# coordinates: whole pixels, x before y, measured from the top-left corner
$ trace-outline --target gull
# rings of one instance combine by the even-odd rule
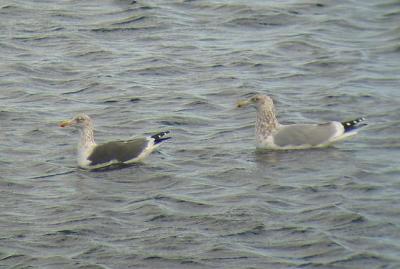
[[[365,123],[359,124],[366,119],[361,117],[353,120],[341,122],[337,121],[333,121],[316,124],[294,124],[284,125],[279,123],[277,119],[274,104],[272,98],[266,95],[258,94],[247,100],[242,100],[237,102],[237,107],[245,107],[252,104],[255,105],[257,112],[255,128],[256,138],[256,147],[262,149],[286,150],[293,149],[301,149],[325,147],[356,134],[359,128],[365,126]]]
[[[74,126],[79,128],[80,134],[80,140],[78,144],[78,151],[77,156],[78,166],[84,169],[92,170],[106,167],[114,165],[120,165],[136,163],[142,161],[159,146],[160,143],[171,138],[172,137],[163,137],[170,132],[168,131],[162,132],[146,137],[123,140],[112,141],[101,144],[97,144],[94,139],[93,122],[91,118],[87,115],[82,113],[69,120],[62,121],[59,126],[62,127]]]

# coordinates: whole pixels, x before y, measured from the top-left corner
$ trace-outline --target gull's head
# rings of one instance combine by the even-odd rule
[[[65,120],[60,123],[59,126],[62,127],[76,126],[81,127],[87,127],[92,125],[92,121],[90,117],[87,115],[83,113],[76,115],[75,117],[69,120]]]
[[[254,105],[258,108],[260,107],[264,107],[268,108],[273,109],[274,106],[272,98],[266,95],[264,95],[258,94],[246,100],[242,100],[238,101],[236,105],[238,108],[245,107],[250,105]]]

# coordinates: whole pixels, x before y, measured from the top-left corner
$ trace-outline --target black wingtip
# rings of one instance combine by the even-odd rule
[[[353,131],[352,130],[360,128],[367,125],[366,123],[360,124],[362,122],[366,120],[364,117],[361,117],[353,120],[342,122],[340,123],[344,126],[345,132]]]
[[[169,139],[171,139],[171,137],[163,137],[166,135],[170,133],[170,131],[163,131],[165,132],[161,132],[153,135],[150,137],[154,139],[154,143],[156,144],[160,143]]]

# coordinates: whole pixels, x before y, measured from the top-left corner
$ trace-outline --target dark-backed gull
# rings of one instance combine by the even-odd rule
[[[117,165],[130,164],[140,162],[144,159],[159,146],[160,143],[171,138],[169,137],[163,137],[170,132],[169,131],[161,132],[151,136],[126,140],[122,140],[112,141],[100,144],[95,143],[93,131],[93,122],[89,116],[85,114],[80,114],[69,120],[65,120],[60,123],[60,127],[75,126],[79,128],[81,137],[78,146],[78,164],[81,168],[88,169],[97,169],[107,167],[113,165]]]

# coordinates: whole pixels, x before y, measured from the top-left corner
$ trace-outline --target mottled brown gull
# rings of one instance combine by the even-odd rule
[[[256,95],[250,99],[237,102],[237,107],[244,107],[254,103],[257,111],[256,122],[256,138],[257,148],[276,149],[303,149],[329,146],[331,144],[356,134],[357,129],[367,124],[359,124],[365,120],[364,118],[358,118],[354,120],[342,122],[337,121],[333,121],[317,124],[297,124],[283,125],[278,122],[273,101],[269,96],[263,95]]]
[[[117,165],[130,164],[140,162],[144,159],[159,146],[160,143],[170,138],[171,137],[163,137],[170,132],[169,131],[161,132],[151,136],[126,140],[111,141],[101,144],[96,144],[93,131],[93,123],[90,117],[85,114],[80,114],[69,120],[65,120],[60,123],[60,127],[74,126],[78,127],[81,135],[78,147],[78,164],[81,168],[88,169],[97,169],[107,167],[113,165]]]

